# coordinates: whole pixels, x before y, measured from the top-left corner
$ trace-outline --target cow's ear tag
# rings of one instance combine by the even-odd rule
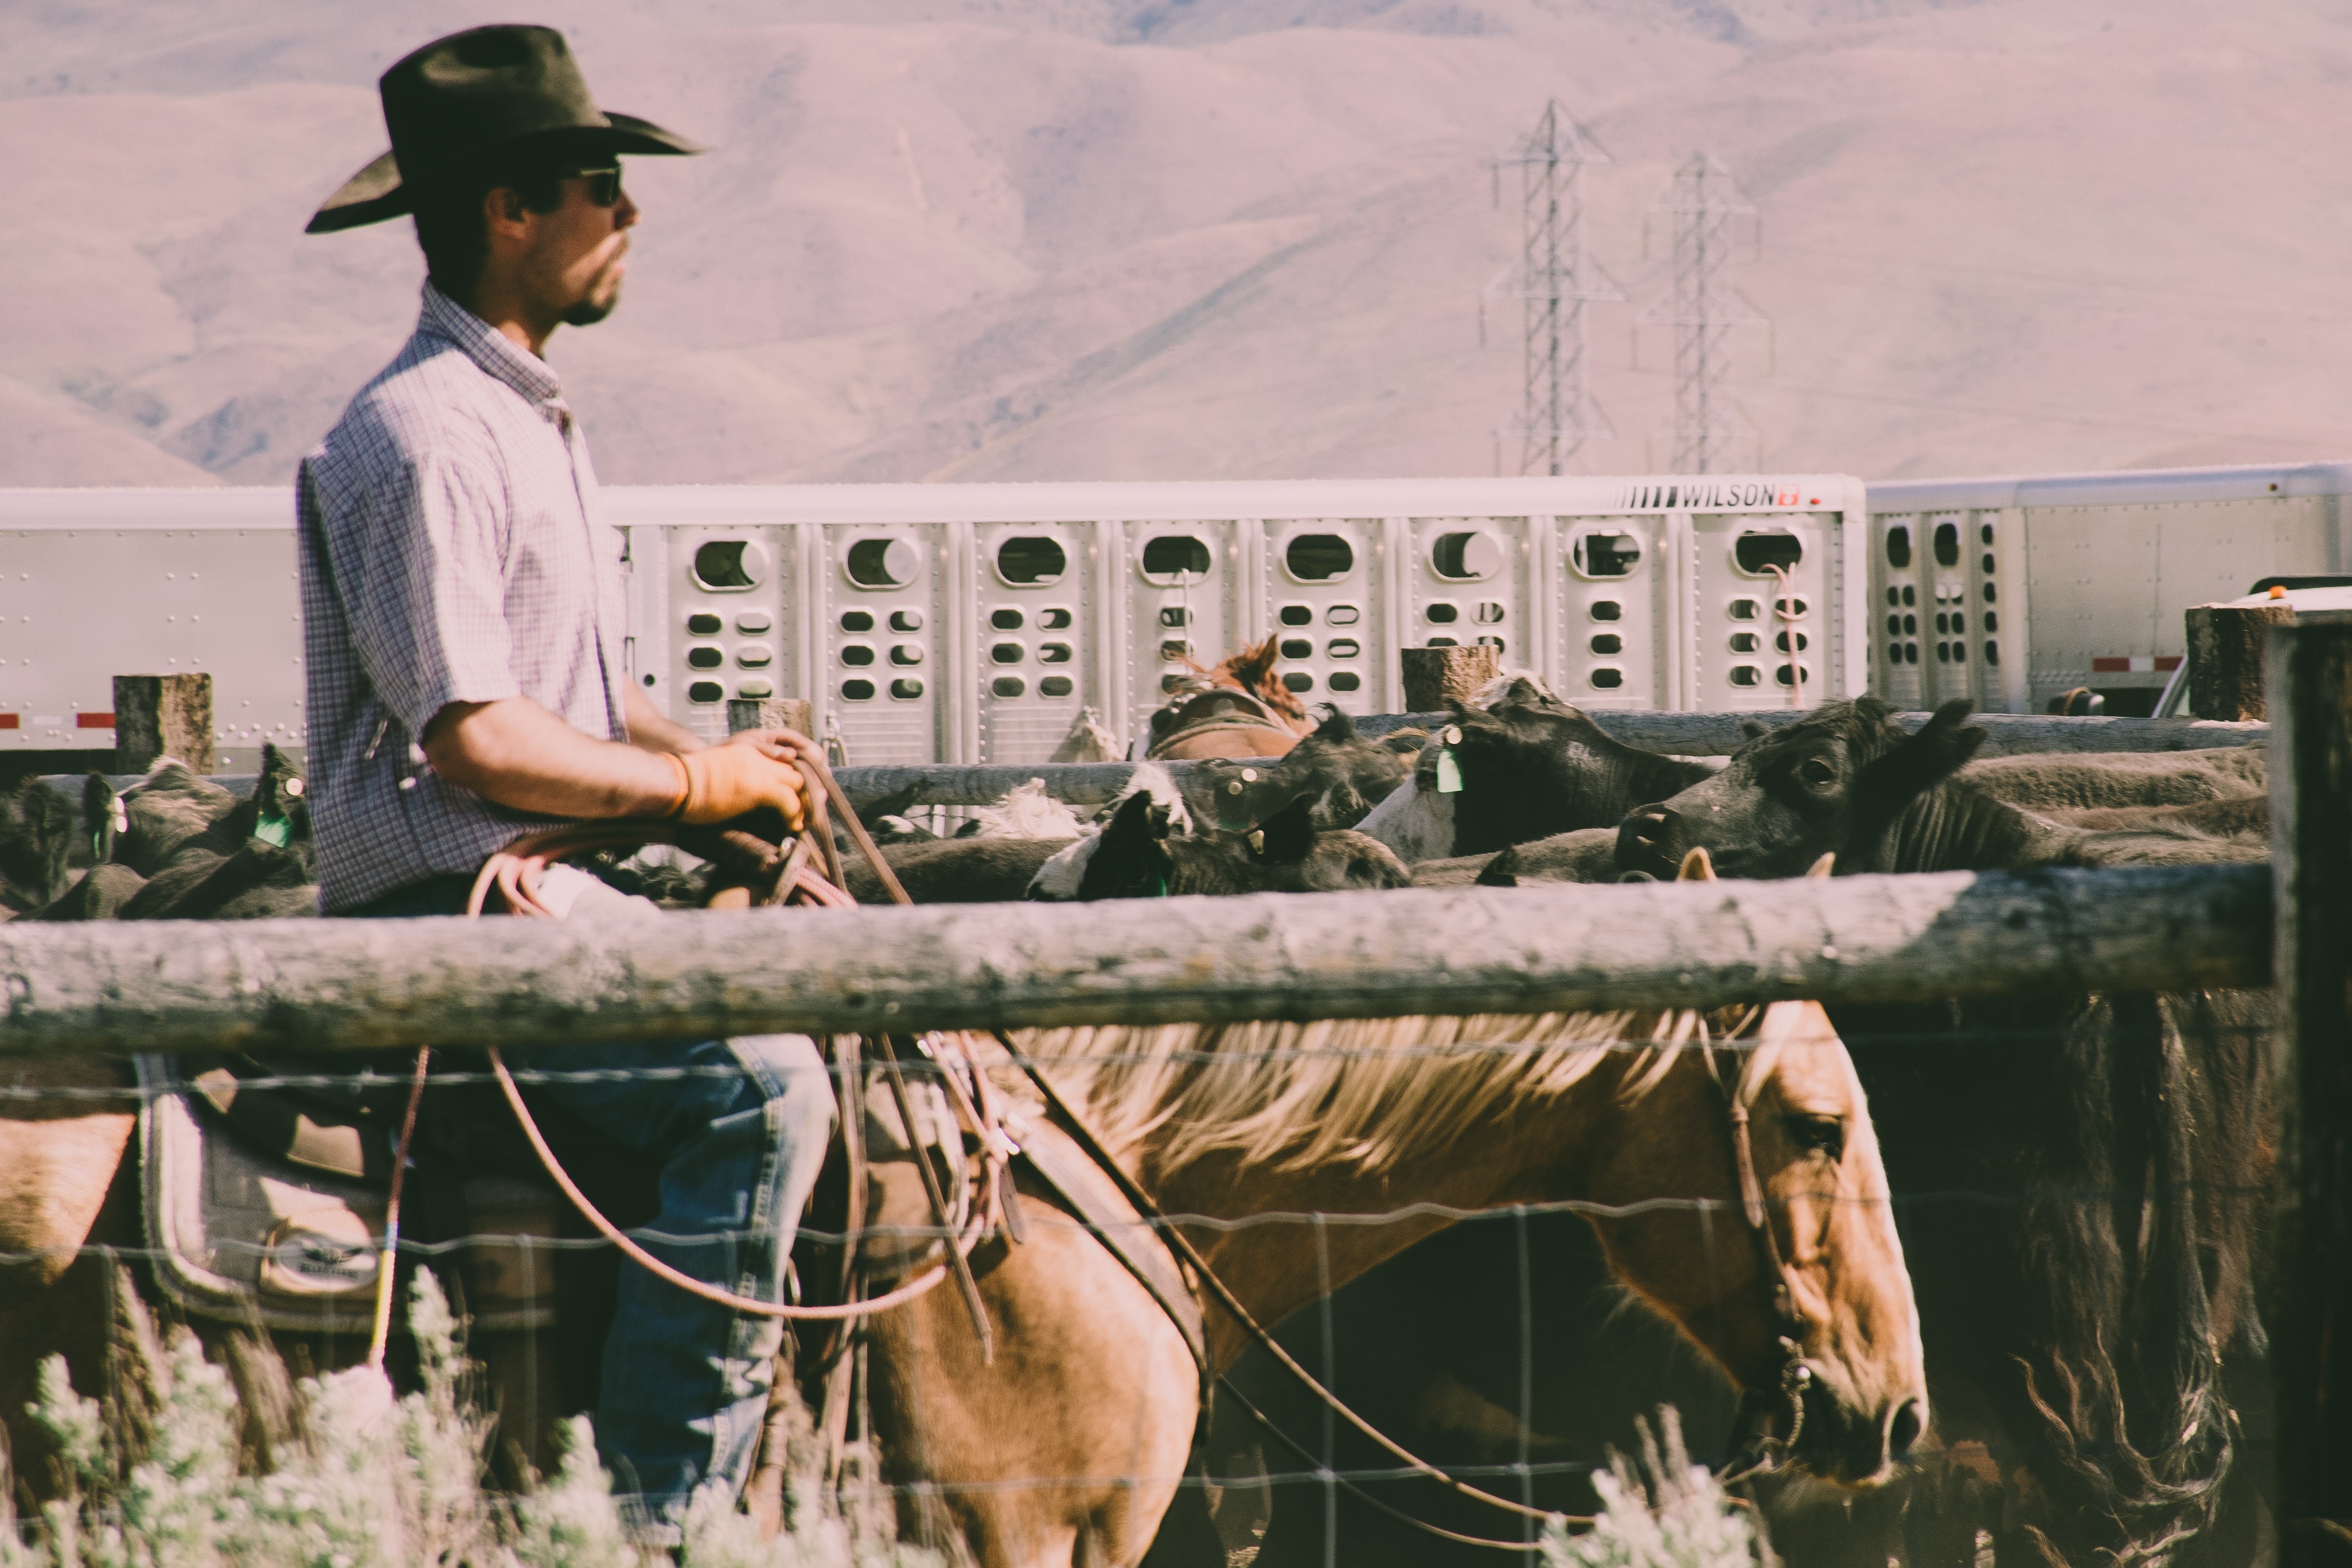
[[[285,847],[289,844],[292,833],[289,818],[273,814],[262,814],[257,818],[252,833],[253,838],[280,847]]]
[[[1443,794],[1460,793],[1465,786],[1456,756],[1449,746],[1439,752],[1436,764],[1437,790]]]

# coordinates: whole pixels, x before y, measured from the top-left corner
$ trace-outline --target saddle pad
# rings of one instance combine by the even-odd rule
[[[372,1329],[386,1194],[371,1183],[263,1154],[171,1088],[180,1080],[176,1058],[146,1055],[134,1059],[142,1092],[140,1129],[143,1207],[157,1282],[167,1297],[193,1316],[289,1331],[367,1334]],[[551,1250],[533,1243],[555,1236],[555,1194],[512,1180],[484,1176],[465,1183],[469,1237],[443,1257],[463,1269],[466,1305],[474,1327],[483,1330],[540,1328],[555,1321]]]

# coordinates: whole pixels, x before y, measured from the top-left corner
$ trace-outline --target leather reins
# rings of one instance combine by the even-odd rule
[[[970,1222],[958,1226],[919,1139],[899,1063],[886,1041],[877,1053],[947,1246],[946,1260],[882,1296],[823,1306],[763,1301],[698,1280],[652,1255],[603,1214],[572,1180],[543,1137],[498,1047],[486,1047],[486,1056],[509,1109],[546,1173],[585,1221],[633,1262],[688,1294],[748,1314],[793,1321],[838,1321],[861,1318],[914,1300],[954,1276],[982,1341],[984,1360],[992,1360],[992,1334],[968,1260],[981,1239],[1001,1227],[1012,1231],[1009,1161],[1017,1147],[1002,1131],[1000,1107],[958,1037],[934,1034],[918,1043],[978,1138],[982,1163],[982,1202],[973,1205]],[[789,854],[749,834],[635,820],[561,828],[525,836],[485,861],[470,892],[466,915],[479,918],[494,888],[513,913],[542,918],[559,916],[541,897],[541,879],[547,867],[564,858],[594,850],[668,843],[730,860],[757,879],[774,877],[770,905],[793,900],[820,907],[856,907],[842,887],[838,851],[832,847],[827,805],[837,808],[853,837],[895,902],[912,903],[821,758],[803,755],[795,763],[812,785],[807,820]],[[370,1353],[370,1364],[380,1365],[388,1337],[393,1289],[391,1253],[396,1243],[401,1177],[408,1160],[431,1052],[419,1049],[394,1166]],[[830,878],[809,863],[822,856]]]
[[[632,1261],[688,1293],[749,1314],[791,1320],[844,1322],[910,1302],[955,1275],[989,1361],[994,1338],[968,1263],[980,1240],[999,1228],[1015,1234],[1009,1160],[1018,1148],[1003,1130],[1001,1110],[961,1036],[932,1035],[920,1043],[982,1146],[983,1198],[966,1226],[950,1224],[943,1191],[920,1146],[897,1057],[886,1041],[879,1054],[931,1205],[948,1239],[948,1260],[882,1296],[812,1308],[744,1297],[695,1279],[654,1257],[602,1214],[561,1166],[495,1046],[485,1050],[504,1098],[546,1173],[583,1218]],[[556,916],[539,898],[540,877],[549,864],[572,854],[665,842],[727,852],[777,878],[766,902],[853,908],[826,819],[831,805],[896,904],[912,904],[822,758],[802,755],[795,763],[814,785],[807,821],[789,854],[745,833],[688,829],[635,820],[527,835],[485,862],[469,896],[467,916],[478,918],[494,886],[516,914]],[[1727,1485],[1778,1468],[1802,1433],[1804,1395],[1815,1380],[1801,1347],[1805,1325],[1795,1312],[1792,1279],[1771,1225],[1755,1162],[1739,1067],[1726,1079],[1712,1041],[1700,1042],[1711,1079],[1724,1094],[1743,1212],[1771,1290],[1782,1358],[1773,1388],[1745,1387],[1735,1427],[1735,1450],[1717,1478]],[[1512,1501],[1460,1480],[1392,1440],[1310,1373],[1249,1310],[1005,1030],[993,1037],[1039,1091],[1052,1115],[1221,1306],[1299,1384],[1359,1433],[1420,1476],[1465,1499],[1547,1524],[1593,1524],[1593,1516],[1566,1515]],[[407,1163],[430,1055],[420,1047],[394,1167],[370,1360],[379,1366],[388,1334],[401,1173]],[[1376,1511],[1455,1543],[1533,1554],[1542,1546],[1465,1534],[1415,1519],[1336,1473],[1330,1478]],[[1303,1459],[1320,1464],[1313,1451],[1283,1430],[1222,1372],[1215,1382],[1267,1433]],[[1786,1436],[1772,1436],[1772,1420],[1784,1408],[1790,1424]],[[1759,1007],[1725,1038],[1734,1038],[1762,1013]],[[808,864],[822,855],[830,878]]]

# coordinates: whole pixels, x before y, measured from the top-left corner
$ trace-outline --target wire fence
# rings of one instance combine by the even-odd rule
[[[1732,1413],[1727,1384],[1616,1283],[1584,1222],[1686,1215],[1705,1236],[1745,1225],[1741,1197],[1728,1190],[1609,1201],[1573,1197],[1487,1205],[1412,1199],[1360,1208],[1268,1206],[1244,1214],[1176,1212],[1133,1220],[1135,1232],[1176,1227],[1202,1238],[1283,1231],[1297,1269],[1313,1275],[1312,1303],[1281,1324],[1277,1337],[1328,1385],[1436,1458],[1449,1476],[1503,1489],[1527,1505],[1585,1512],[1609,1447],[1631,1445],[1631,1416],[1664,1399],[1685,1410],[1699,1460],[1721,1461]],[[889,1480],[871,1472],[845,1481],[855,1495],[917,1499],[1118,1485],[1171,1485],[1225,1507],[1228,1497],[1257,1497],[1256,1550],[1265,1564],[1378,1560],[1358,1554],[1401,1529],[1357,1500],[1360,1491],[1445,1519],[1455,1517],[1422,1472],[1389,1461],[1286,1384],[1262,1354],[1246,1355],[1234,1373],[1304,1456],[1263,1435],[1223,1431],[1224,1451],[1183,1473]],[[1919,1100],[1920,1074],[1956,1084],[1984,1074],[1987,1058],[2047,1063],[2062,1056],[2079,1029],[2061,1024],[1857,1030],[1841,1036],[1861,1065],[1891,1165],[1885,1197],[1821,1194],[1816,1201],[1889,1207],[1909,1254],[1920,1256],[1923,1232],[1961,1212],[1981,1213],[2010,1230],[2063,1206],[2084,1216],[2113,1215],[2122,1206],[2260,1204],[2266,1185],[2191,1173],[2100,1184],[2020,1177],[2008,1184],[1906,1184],[1906,1132],[1959,1113],[1943,1138],[2022,1146],[2016,1128],[1965,1125],[1966,1107]],[[1202,1075],[1321,1060],[1524,1058],[1566,1050],[1654,1058],[1657,1038],[1619,1036],[1559,1045],[1499,1038],[1360,1048],[1312,1046],[1037,1054],[1048,1075],[1174,1064]],[[169,1096],[201,1104],[205,1058],[184,1059],[123,1083],[0,1081],[0,1120],[16,1108],[71,1116],[146,1108]],[[405,1091],[404,1067],[345,1059],[299,1071],[274,1058],[239,1071],[237,1092],[350,1099]],[[487,1246],[581,1258],[609,1257],[612,1245],[598,1237],[483,1229],[397,1238],[403,1262],[446,1267]],[[525,1088],[738,1078],[732,1066],[642,1065],[514,1068]],[[1393,1226],[1451,1229],[1349,1282],[1334,1275],[1334,1246],[1349,1233]],[[0,1251],[0,1266],[53,1263],[65,1253],[106,1264],[162,1264],[169,1251],[140,1241]],[[855,1235],[812,1220],[800,1236],[822,1247],[874,1239],[925,1244],[954,1237],[954,1226],[877,1222]],[[2199,1042],[2210,1059],[2252,1058],[2269,1032],[2256,1024],[2216,1024]],[[483,1089],[496,1080],[456,1051],[434,1073],[425,1115],[444,1090]],[[2039,1458],[2034,1443],[1979,1439],[1972,1459],[2005,1475]],[[2129,1444],[2082,1432],[2074,1457],[2093,1465],[2137,1458]],[[688,1237],[641,1225],[627,1233],[651,1245],[744,1240],[750,1232]],[[1029,1223],[1051,1230],[1116,1229],[1032,1204]],[[2269,1439],[2257,1410],[2238,1436],[2242,1455],[2260,1461]],[[268,1254],[266,1243],[222,1237],[224,1253]],[[1399,1357],[1397,1341],[1452,1344],[1454,1349]],[[328,1330],[319,1354],[365,1336]],[[1447,1561],[1444,1544],[1422,1542],[1423,1561]],[[2162,1029],[2121,1048],[2167,1047]],[[1714,1048],[1744,1058],[1753,1043],[1730,1040]],[[910,1058],[910,1077],[940,1070]]]

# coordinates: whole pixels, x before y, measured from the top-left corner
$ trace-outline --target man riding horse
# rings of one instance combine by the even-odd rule
[[[798,828],[804,816],[795,754],[811,742],[786,731],[745,733],[709,748],[655,710],[623,665],[622,537],[602,521],[583,436],[542,350],[559,324],[593,324],[615,308],[638,208],[622,186],[619,154],[689,154],[701,149],[648,121],[598,110],[561,34],[544,27],[497,25],[445,37],[394,64],[379,84],[393,150],[350,180],[310,221],[314,234],[411,215],[428,268],[416,331],[304,462],[297,492],[312,808],[325,913],[380,917],[462,913],[478,865],[523,833],[581,818],[656,817],[709,825],[770,806]],[[661,1173],[656,1251],[697,1279],[770,1303],[781,1300],[792,1238],[829,1139],[835,1107],[823,1060],[808,1037],[776,1034],[692,1044],[512,1052],[540,1071],[605,1070],[530,1087],[529,1098],[646,1158]],[[647,1547],[675,1545],[689,1502],[704,1492],[740,1492],[761,1429],[782,1324],[697,1297],[635,1268],[625,1270],[604,1362],[596,1435],[633,1527]],[[575,918],[612,918],[630,902],[583,871],[555,868],[540,894]]]

